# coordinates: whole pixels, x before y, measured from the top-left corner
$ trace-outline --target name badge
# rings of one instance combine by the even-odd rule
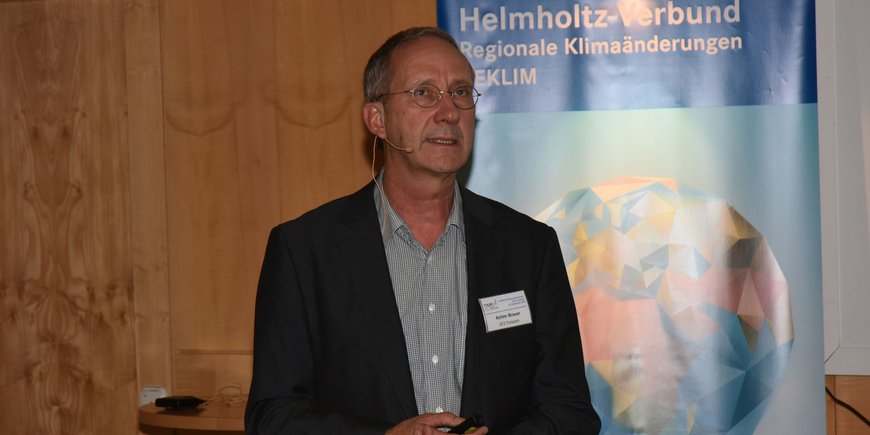
[[[487,332],[491,332],[532,323],[532,319],[530,309],[525,294],[523,290],[513,292],[479,299],[485,322]]]

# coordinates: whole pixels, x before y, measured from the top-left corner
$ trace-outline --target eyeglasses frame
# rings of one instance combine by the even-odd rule
[[[375,100],[378,101],[388,96],[403,94],[410,94],[415,105],[421,108],[430,108],[436,106],[442,99],[445,93],[449,94],[452,102],[454,106],[461,110],[469,110],[475,107],[479,98],[482,94],[477,89],[472,86],[465,85],[459,86],[452,91],[448,90],[442,90],[437,86],[430,84],[422,84],[408,90],[382,94],[376,97]],[[438,90],[437,98],[433,104],[428,106],[424,106],[419,104],[413,93],[421,87],[423,86],[432,87]],[[459,106],[456,102],[454,94],[457,88],[469,87],[472,91],[473,103],[470,107],[464,108]]]

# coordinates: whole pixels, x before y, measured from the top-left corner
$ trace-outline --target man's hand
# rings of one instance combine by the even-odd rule
[[[438,428],[445,427],[449,428],[462,423],[464,419],[448,412],[436,413],[423,414],[403,421],[388,430],[385,435],[442,435],[445,433],[437,430]],[[488,431],[486,427],[482,427],[473,433],[476,435],[484,435]]]

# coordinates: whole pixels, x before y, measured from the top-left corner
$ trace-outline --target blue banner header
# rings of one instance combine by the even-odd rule
[[[816,102],[815,40],[814,11],[803,3],[786,0],[717,0],[695,1],[635,0],[550,1],[532,2],[525,0],[443,0],[438,3],[439,25],[454,35],[475,69],[477,89],[484,94],[477,107],[480,113],[626,109],[638,108],[797,104]]]

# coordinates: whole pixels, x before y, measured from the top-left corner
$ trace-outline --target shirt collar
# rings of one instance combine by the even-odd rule
[[[384,242],[389,241],[397,231],[404,228],[405,231],[409,231],[406,224],[400,216],[394,210],[385,194],[383,194],[382,187],[383,170],[381,170],[376,179],[376,185],[374,191],[374,198],[378,219]],[[462,208],[462,200],[458,183],[454,181],[454,198],[453,203],[444,232],[446,233],[450,227],[456,227],[460,232],[460,236],[464,238],[464,224]]]

